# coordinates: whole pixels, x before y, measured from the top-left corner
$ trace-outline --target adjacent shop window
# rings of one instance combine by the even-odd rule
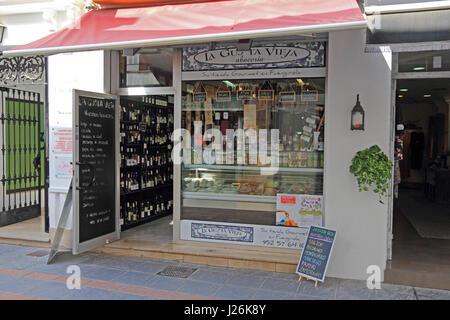
[[[277,193],[315,195],[323,195],[324,133],[324,110],[325,79],[321,78],[299,79],[255,80],[194,81],[183,82],[182,113],[182,127],[191,133],[189,137],[188,146],[191,153],[190,163],[182,163],[182,190],[183,196],[182,219],[273,225],[277,224],[275,208]],[[218,149],[216,144],[213,152],[207,150],[216,140],[204,137],[206,129],[215,129],[222,134]],[[257,134],[253,141],[248,135],[243,141],[237,136],[229,136],[230,131],[236,133],[240,128],[245,132],[252,129]],[[218,163],[215,153],[221,153],[222,163]],[[194,133],[199,131],[199,122],[203,136]],[[261,152],[266,145],[267,153]],[[263,130],[267,132],[267,136],[262,135]],[[272,152],[278,148],[277,154]]]
[[[165,48],[143,48],[133,55],[124,55],[122,51],[120,54],[120,87],[144,87],[167,86],[172,86],[172,72],[173,50]]]
[[[435,51],[413,52],[405,52],[399,53],[399,57],[398,62],[399,65],[398,70],[400,72],[423,72],[446,71],[450,71],[450,52],[445,50],[440,51]]]

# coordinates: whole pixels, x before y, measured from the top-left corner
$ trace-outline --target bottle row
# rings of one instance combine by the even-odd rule
[[[161,194],[157,194],[152,198],[143,200],[142,202],[138,201],[128,201],[120,206],[120,214],[121,218],[120,221],[121,225],[132,224],[144,219],[164,213],[168,211],[172,210],[173,204],[173,200],[165,199]]]
[[[126,172],[128,173],[120,172],[120,186],[122,191],[126,193],[143,189],[156,187],[172,183],[173,179],[173,173],[171,169],[165,170],[156,169],[154,170],[143,171],[139,173],[137,172]]]
[[[161,152],[157,151],[152,153],[144,151],[144,154],[140,154],[137,149],[137,147],[125,147],[126,152],[121,151],[121,168],[140,165],[143,168],[148,168],[156,166],[164,166],[172,164],[171,153],[167,152]]]
[[[121,132],[121,144],[130,144],[143,143],[145,149],[149,146],[157,146],[164,145],[170,142],[170,138],[171,134],[166,130],[160,130],[158,129],[153,132],[148,132],[151,130],[146,130],[147,132],[133,131],[127,132]]]
[[[146,108],[136,104],[132,103],[125,103],[121,105],[122,111],[122,121],[133,121],[144,123],[148,125],[153,127],[158,126],[162,124],[173,124],[173,115],[169,114],[164,110],[160,108]]]

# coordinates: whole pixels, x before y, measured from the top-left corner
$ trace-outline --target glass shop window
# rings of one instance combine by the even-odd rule
[[[182,127],[191,133],[185,149],[190,153],[185,159],[190,158],[190,163],[182,163],[182,195],[183,199],[181,219],[271,225],[276,225],[275,210],[277,193],[316,195],[323,195],[325,78],[298,79],[201,81],[185,81],[182,85]],[[235,133],[242,128],[244,133],[251,128],[257,136],[245,135],[245,139],[240,139],[238,135],[231,136],[226,133]],[[221,140],[206,138],[205,133],[209,128],[221,133]],[[201,131],[203,136],[194,134]],[[210,146],[216,141],[215,147]],[[271,171],[272,166],[277,170]],[[267,152],[261,152],[266,148]]]
[[[133,55],[124,55],[123,51],[120,52],[120,87],[146,87],[169,86],[173,86],[172,77],[172,73],[173,49],[163,48],[143,48]]]

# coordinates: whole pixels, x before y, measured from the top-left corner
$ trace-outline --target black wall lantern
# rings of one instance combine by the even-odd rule
[[[356,104],[353,108],[351,114],[351,130],[364,130],[365,114],[364,110],[361,105],[359,99],[359,94],[357,94],[357,100]]]

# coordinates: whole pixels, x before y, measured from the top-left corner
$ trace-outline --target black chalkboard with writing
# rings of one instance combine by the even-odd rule
[[[297,274],[315,280],[323,282],[324,280],[329,260],[333,246],[336,234],[335,230],[330,229],[317,226],[311,226],[297,267]]]
[[[79,192],[78,204],[79,212],[79,239],[80,243],[115,232],[116,224],[116,203],[115,199],[116,181],[115,156],[116,158],[115,141],[115,100],[110,99],[79,96],[78,132],[79,136],[78,142],[79,162],[75,165],[79,166],[79,183],[76,187]]]

